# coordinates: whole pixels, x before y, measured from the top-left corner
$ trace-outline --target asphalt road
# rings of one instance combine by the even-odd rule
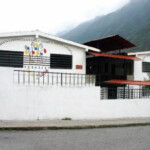
[[[0,131],[0,150],[150,150],[150,126],[146,126],[144,127],[136,127],[114,128],[95,129],[75,130],[53,130],[33,131]]]

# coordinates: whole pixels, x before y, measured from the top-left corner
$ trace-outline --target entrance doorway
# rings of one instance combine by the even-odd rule
[[[117,87],[108,87],[108,99],[117,99]]]

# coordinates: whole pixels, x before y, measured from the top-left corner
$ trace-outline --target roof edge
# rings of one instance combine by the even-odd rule
[[[0,33],[0,38],[12,37],[27,36],[35,36],[39,37],[39,36],[47,38],[60,42],[71,45],[85,49],[85,51],[91,50],[93,51],[100,52],[100,49],[99,49],[92,47],[81,44],[71,41],[67,40],[51,35],[47,33],[45,33],[41,31],[37,30],[33,30],[35,31],[30,31],[16,32],[4,33]]]

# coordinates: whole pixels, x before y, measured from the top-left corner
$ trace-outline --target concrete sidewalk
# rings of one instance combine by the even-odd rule
[[[105,120],[68,120],[49,120],[25,121],[0,121],[0,130],[36,130],[53,129],[79,129],[96,128],[114,127],[120,127],[133,126],[150,125],[150,118],[125,118],[127,119],[123,119]]]

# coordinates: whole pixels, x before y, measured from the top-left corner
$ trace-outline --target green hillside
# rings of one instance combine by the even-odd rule
[[[150,50],[150,0],[131,0],[131,2],[119,10],[110,14],[106,15],[107,16],[98,17],[95,19],[84,23],[75,28],[64,35],[60,37],[62,37],[66,39],[81,43],[82,43],[99,38],[105,37],[107,36],[114,35],[118,34],[129,40],[135,44],[136,44],[137,48],[133,50],[139,51],[137,50]]]

